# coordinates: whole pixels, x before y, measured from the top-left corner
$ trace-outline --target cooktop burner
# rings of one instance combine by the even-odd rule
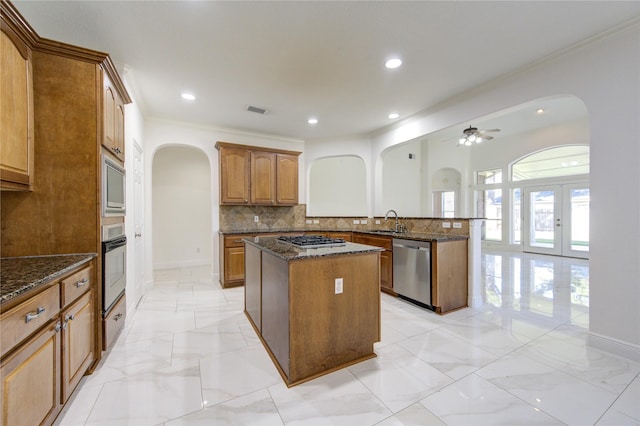
[[[333,238],[325,237],[317,235],[306,235],[302,236],[282,236],[278,238],[278,240],[303,248],[312,248],[329,247],[342,246],[346,245],[345,240],[338,238]]]

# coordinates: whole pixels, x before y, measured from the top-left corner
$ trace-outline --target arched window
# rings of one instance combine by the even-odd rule
[[[511,181],[519,181],[544,178],[550,178],[567,176],[588,174],[590,165],[588,145],[570,145],[555,147],[536,152],[520,159],[511,165]]]

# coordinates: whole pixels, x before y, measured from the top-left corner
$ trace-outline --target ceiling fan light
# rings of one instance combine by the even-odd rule
[[[463,137],[459,139],[459,141],[458,145],[464,145],[467,141],[467,139]]]
[[[474,134],[472,134],[468,136],[468,140],[471,142],[477,141],[476,140],[476,135]]]
[[[477,137],[475,142],[478,143],[484,142],[483,141],[482,137]]]

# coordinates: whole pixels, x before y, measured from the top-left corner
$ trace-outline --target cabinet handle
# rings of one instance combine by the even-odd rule
[[[63,328],[61,323],[59,320],[56,324],[54,329],[56,333],[61,332],[59,331]]]
[[[65,316],[65,323],[71,320],[71,321],[74,320],[75,316],[74,314],[69,314]]]
[[[89,279],[87,278],[83,278],[83,279],[79,281],[74,284],[77,288],[81,287],[85,285],[89,282]]]
[[[115,315],[114,320],[115,321],[117,321],[122,318],[123,314],[121,313],[119,313]]]
[[[244,240],[241,239],[237,239],[239,240],[234,240],[234,243],[240,243]]]
[[[36,311],[27,313],[25,319],[25,323],[27,323],[34,319],[38,318],[39,317],[41,313],[45,312],[45,308],[43,307],[38,307]]]

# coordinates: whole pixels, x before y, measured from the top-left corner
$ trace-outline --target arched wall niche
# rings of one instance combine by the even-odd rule
[[[309,167],[308,186],[309,201],[307,208],[307,216],[325,217],[338,216],[367,216],[367,182],[365,162],[361,157],[353,155],[345,156],[332,156],[320,158],[313,161]]]

